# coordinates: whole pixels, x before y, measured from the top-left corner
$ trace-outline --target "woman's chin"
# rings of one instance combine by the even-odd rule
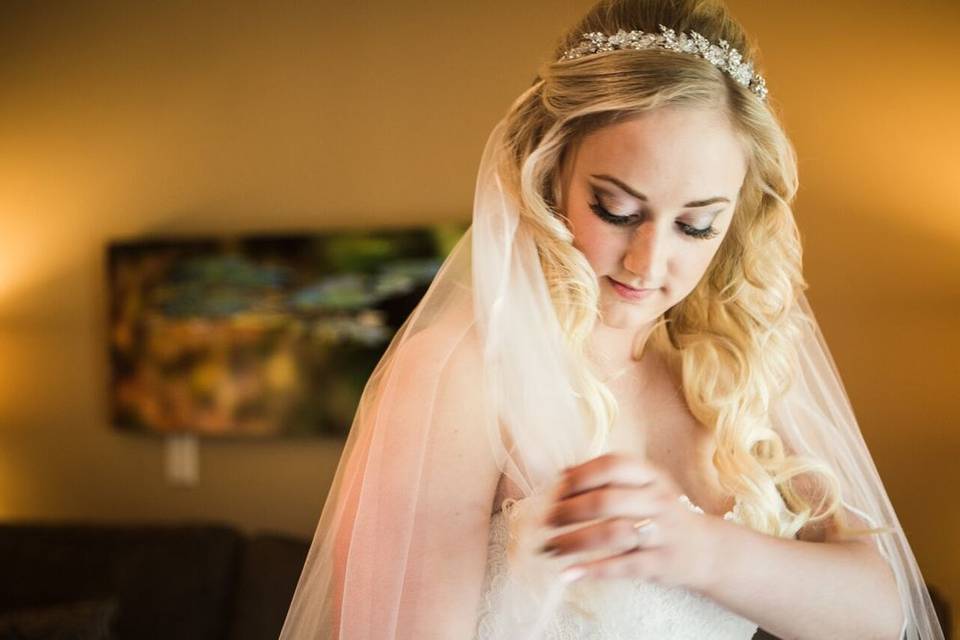
[[[619,300],[606,299],[601,301],[602,317],[601,322],[608,327],[618,329],[639,329],[653,323],[659,316],[634,304],[625,303]]]

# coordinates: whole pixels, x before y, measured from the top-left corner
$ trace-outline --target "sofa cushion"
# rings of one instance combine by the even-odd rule
[[[114,627],[118,606],[117,598],[99,599],[31,608],[0,614],[0,640],[111,640],[115,638]]]
[[[276,640],[280,632],[309,549],[309,541],[277,534],[258,534],[250,539],[244,553],[236,595],[232,629],[229,638],[233,640]]]
[[[144,640],[177,638],[185,640],[226,637],[243,540],[241,534],[230,527],[214,524],[170,525],[166,524],[126,525],[55,523],[5,523],[0,526],[0,556],[4,563],[0,576],[0,612],[50,603],[115,596],[119,604],[116,627],[118,638]]]

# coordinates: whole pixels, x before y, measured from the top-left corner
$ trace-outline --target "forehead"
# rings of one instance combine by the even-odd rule
[[[582,139],[572,160],[574,173],[583,177],[590,174],[607,174],[615,177],[647,195],[651,202],[661,200],[664,205],[676,204],[675,199],[685,201],[718,196],[736,197],[746,171],[746,155],[726,116],[718,110],[699,108],[663,108],[593,131]]]

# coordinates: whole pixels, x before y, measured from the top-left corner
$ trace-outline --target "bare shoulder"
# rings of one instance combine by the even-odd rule
[[[873,546],[873,542],[867,537],[863,536],[852,538],[843,536],[837,525],[836,514],[828,518],[806,523],[797,534],[797,539],[805,541],[818,542],[831,542],[842,541],[855,544],[861,543],[867,546]],[[791,483],[795,491],[800,494],[815,510],[826,495],[820,483],[811,478],[809,474],[802,474],[793,479]],[[854,528],[868,528],[872,526],[858,515],[841,503],[839,507],[847,526]]]
[[[442,372],[446,376],[474,375],[479,371],[482,360],[481,355],[481,344],[475,323],[459,317],[448,317],[440,319],[404,338],[403,342],[397,347],[397,362],[407,372]]]
[[[396,369],[389,374],[395,385],[392,402],[412,407],[406,413],[429,429],[429,437],[433,445],[456,448],[459,452],[472,450],[478,462],[487,456],[476,456],[480,451],[489,450],[490,422],[493,418],[484,392],[481,342],[474,322],[437,321],[408,337],[398,346],[394,364]]]

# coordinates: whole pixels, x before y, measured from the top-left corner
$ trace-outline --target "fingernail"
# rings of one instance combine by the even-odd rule
[[[586,572],[584,568],[580,567],[569,567],[563,570],[560,574],[561,578],[568,583],[572,582],[582,577]]]

